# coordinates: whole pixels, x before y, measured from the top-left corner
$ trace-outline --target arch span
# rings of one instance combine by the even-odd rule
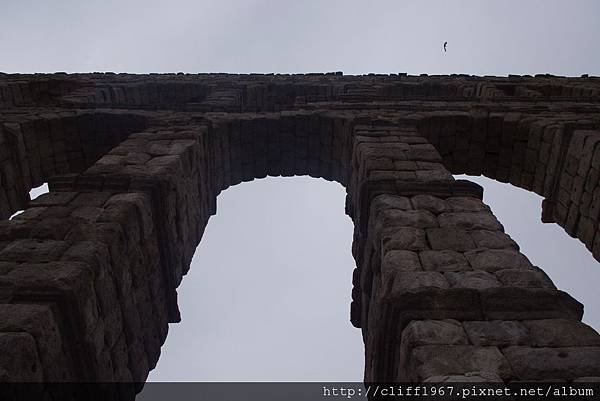
[[[532,191],[543,197],[542,222],[557,222],[570,236],[578,238],[600,261],[600,247],[599,222],[600,193],[597,189],[600,175],[600,122],[598,112],[581,113],[567,107],[561,109],[508,111],[502,108],[478,106],[466,112],[434,112],[425,116],[420,124],[420,130],[440,152],[444,160],[444,165],[454,174],[482,175]]]
[[[360,381],[364,367],[364,349],[360,332],[352,327],[348,318],[354,262],[351,255],[352,222],[344,213],[344,188],[335,183],[306,176],[264,178],[232,187],[218,195],[218,213],[210,219],[200,244],[194,254],[190,270],[177,290],[182,322],[169,326],[169,333],[156,368],[149,375],[148,382],[167,381],[334,381],[339,382]],[[151,386],[143,391],[151,393]]]

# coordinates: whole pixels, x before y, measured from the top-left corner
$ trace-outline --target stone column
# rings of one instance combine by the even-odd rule
[[[358,268],[355,274],[355,284],[361,289],[354,292],[353,322],[362,328],[366,351],[365,378],[366,382],[383,381],[424,382],[454,381],[571,380],[600,376],[600,335],[580,321],[584,307],[569,295],[557,289],[545,273],[530,263],[481,199],[483,191],[477,185],[466,181],[455,181],[441,163],[440,154],[409,125],[356,127],[355,135],[355,190],[360,187],[359,206],[354,215],[357,228],[354,247]]]
[[[150,370],[156,365],[170,322],[179,321],[175,289],[186,271],[214,201],[201,155],[205,153],[202,127],[187,127],[193,131],[171,129],[133,134],[81,174],[58,176],[50,181],[51,192],[32,201],[29,208],[13,220],[0,222],[0,355],[0,380],[15,382],[123,382],[130,384],[129,400],[141,388]],[[106,399],[118,399],[107,393]]]

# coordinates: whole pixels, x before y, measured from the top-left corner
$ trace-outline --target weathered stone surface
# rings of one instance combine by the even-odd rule
[[[495,347],[484,347],[465,345],[426,345],[415,348],[412,352],[410,358],[410,370],[415,373],[417,379],[424,379],[439,376],[450,376],[474,374],[481,372],[487,372],[481,374],[491,374],[505,380],[512,378],[514,375],[508,362],[502,353]]]
[[[530,345],[538,347],[557,347],[580,346],[600,346],[600,336],[593,328],[575,320],[557,319],[546,319],[542,320],[526,320],[521,323],[530,331],[531,340]]]
[[[448,281],[451,287],[462,288],[484,289],[489,288],[499,287],[502,285],[493,274],[483,271],[468,271],[464,272],[446,272],[444,275]]]
[[[385,254],[391,250],[411,250],[416,251],[423,250],[428,248],[425,232],[423,229],[411,228],[399,228],[390,233],[384,235],[382,239],[383,251]]]
[[[415,252],[398,250],[392,250],[385,254],[382,263],[381,281],[382,291],[381,295],[386,295],[393,290],[395,285],[394,283],[397,277],[407,272],[414,271],[422,271],[418,256]],[[399,281],[397,285],[401,286],[400,280],[405,282],[405,279],[399,278]]]
[[[563,379],[573,379],[586,376],[600,376],[600,347],[583,347],[533,348],[516,346],[504,348],[503,352],[519,379],[524,380]]]
[[[406,211],[397,209],[389,209],[381,212],[377,215],[376,226],[381,228],[402,227],[411,227],[420,228],[435,227],[438,225],[434,215],[427,211],[411,210]]]
[[[67,358],[68,350],[64,350],[60,330],[50,306],[46,305],[16,304],[2,304],[0,307],[0,333],[17,332],[28,333],[35,341],[35,345],[40,361],[40,369],[45,370],[39,373],[48,381],[62,381],[71,378],[74,372],[70,371],[74,366],[69,366]]]
[[[516,321],[506,321],[499,320],[495,321],[467,321],[462,323],[471,343],[481,346],[494,346],[503,347],[511,345],[516,345],[527,344],[529,340],[529,332],[526,326]]]
[[[400,196],[388,195],[380,195],[373,199],[371,206],[375,214],[378,214],[380,211],[392,209],[408,210],[412,209],[411,203],[409,198]]]
[[[434,251],[427,250],[419,253],[421,261],[425,270],[440,271],[459,271],[472,270],[462,253],[450,250]]]
[[[487,319],[510,320],[540,319],[561,318],[580,320],[583,314],[583,306],[567,294],[561,291],[542,289],[535,289],[508,287],[501,288],[489,288],[480,290],[481,301],[484,315]]]
[[[216,196],[231,185],[268,176],[308,175],[338,182],[347,189],[346,210],[355,227],[352,251],[357,263],[353,276],[351,322],[364,331],[366,381],[401,380],[455,382],[512,380],[534,377],[538,380],[568,380],[599,376],[589,358],[597,353],[597,334],[581,323],[582,305],[557,289],[543,272],[528,261],[482,200],[483,188],[469,181],[452,179],[452,174],[484,175],[543,195],[542,220],[560,224],[570,234],[578,237],[600,260],[600,173],[599,130],[600,81],[596,78],[432,76],[383,75],[351,76],[336,74],[279,75],[171,74],[137,76],[125,74],[32,75],[0,74],[0,219],[6,219],[17,210],[29,209],[11,221],[0,221],[0,345],[8,349],[0,360],[0,380],[145,381],[158,359],[170,322],[180,321],[176,293],[208,221],[216,211]],[[523,345],[517,367],[523,375],[515,375],[498,349]],[[52,191],[28,204],[28,191],[47,181]],[[562,358],[574,376],[557,376]],[[131,400],[133,395],[104,398]]]
[[[415,347],[426,345],[464,345],[468,344],[468,340],[464,330],[459,321],[448,319],[444,320],[413,320],[406,326],[402,332],[401,339],[401,356],[398,380],[404,381],[410,378],[414,373],[408,365],[409,361],[408,359]]]
[[[498,249],[513,248],[517,250],[519,249],[518,245],[506,234],[502,232],[498,231],[480,230],[470,230],[469,233],[472,239],[475,243],[478,248]]]
[[[103,206],[110,196],[110,193],[106,192],[99,192],[93,191],[95,192],[87,192],[79,193],[71,203],[71,204],[75,206],[92,207],[99,207]]]
[[[436,214],[440,214],[451,209],[449,207],[444,200],[434,196],[428,195],[418,195],[411,198],[411,201],[415,209],[420,210],[426,210]]]
[[[71,216],[88,222],[93,222],[97,221],[100,216],[104,211],[104,208],[94,207],[89,207],[83,206],[77,208],[72,212]]]
[[[466,251],[475,248],[475,244],[471,238],[467,230],[451,228],[432,228],[426,230],[427,237],[432,249],[437,250],[447,250]]]
[[[38,357],[35,341],[31,335],[27,333],[0,333],[0,350],[2,357],[0,360],[0,381],[21,383],[26,382],[43,382],[43,373],[41,364]]]
[[[33,240],[25,239],[21,240],[15,241],[7,245],[0,253],[0,260],[6,261],[25,262],[31,262],[35,263],[42,262],[49,262],[58,260],[67,247],[67,243],[63,241],[47,240]]]
[[[382,271],[386,272],[389,271],[391,272],[412,271],[422,270],[418,255],[416,252],[399,250],[394,250],[387,252],[384,256],[382,264]]]
[[[554,289],[555,286],[546,274],[539,270],[529,269],[526,270],[522,269],[507,269],[505,270],[499,270],[495,272],[496,276],[504,286],[514,287],[535,288],[543,288]]]
[[[414,289],[424,289],[429,287],[438,288],[448,288],[448,283],[442,274],[438,272],[422,271],[416,271],[412,272],[401,272],[396,274],[391,292],[391,296],[395,296],[407,292]]]
[[[459,321],[447,319],[449,320],[433,320],[413,321],[409,323],[403,331],[401,340],[403,347],[412,348],[423,345],[465,345],[469,343],[465,332]]]
[[[447,203],[454,212],[474,212],[485,211],[490,210],[488,206],[483,203],[480,199],[469,197],[451,197],[446,200]]]
[[[439,215],[439,223],[440,227],[452,227],[468,229],[498,230],[502,230],[503,228],[500,223],[496,220],[494,216],[489,213],[483,212],[475,212],[471,213],[465,212],[453,212],[449,213],[443,213]]]
[[[522,254],[514,250],[480,249],[482,250],[467,251],[465,255],[468,261],[474,270],[482,270],[490,272],[494,272],[499,270],[512,269],[523,269],[532,268],[532,266],[528,259]]]

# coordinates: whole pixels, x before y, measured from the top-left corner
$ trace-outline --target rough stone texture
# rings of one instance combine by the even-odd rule
[[[491,374],[504,380],[510,380],[514,375],[509,364],[504,356],[497,347],[480,347],[472,345],[463,346],[457,345],[432,345],[413,348],[411,353],[408,370],[413,380],[426,380],[432,377],[475,374],[480,375]]]
[[[567,78],[548,76],[501,77],[376,75],[347,77],[340,73],[296,75],[163,74],[136,75],[110,74],[0,75],[0,219],[0,312],[0,381],[102,381],[135,382],[136,392],[156,364],[169,324],[180,320],[175,291],[189,267],[209,217],[216,212],[216,196],[229,186],[267,176],[312,175],[341,183],[347,190],[346,211],[356,225],[352,250],[355,262],[350,320],[363,331],[365,346],[365,381],[432,381],[567,380],[600,377],[599,334],[581,322],[582,305],[555,287],[543,272],[531,264],[482,200],[482,188],[471,182],[453,179],[452,174],[484,175],[543,195],[542,220],[559,224],[600,259],[600,78]],[[30,202],[28,190],[48,181],[52,192]],[[132,399],[130,391],[106,399]],[[10,221],[5,219],[21,208],[27,210]]]
[[[571,380],[581,377],[594,376],[600,367],[600,347],[585,347],[583,346],[575,347],[532,348],[528,347],[513,346],[505,349],[504,354],[508,360],[518,378],[522,380],[566,379]]]
[[[529,331],[520,322],[514,321],[470,321],[463,324],[470,341],[475,345],[487,346],[491,345],[502,346],[527,344],[529,340]]]

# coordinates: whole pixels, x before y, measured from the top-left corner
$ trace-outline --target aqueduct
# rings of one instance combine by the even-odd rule
[[[347,190],[346,212],[355,224],[352,252],[356,261],[350,318],[354,326],[361,328],[365,345],[365,381],[417,382],[454,380],[487,381],[591,380],[600,377],[600,335],[581,321],[584,306],[554,285],[541,269],[531,264],[482,200],[482,188],[468,181],[453,179],[453,174],[483,175],[543,195],[542,221],[557,223],[579,240],[600,260],[600,77],[563,78],[546,75],[501,77],[376,75],[346,76],[340,73],[294,75],[162,74],[138,75],[98,73],[94,74],[0,75],[0,356],[0,380],[18,382],[144,382],[157,360],[170,323],[179,321],[176,290],[186,272],[209,217],[216,212],[216,195],[231,185],[261,177],[307,175],[340,182]],[[48,181],[51,192],[30,202],[28,190]],[[9,216],[22,208],[27,210],[10,221]]]

